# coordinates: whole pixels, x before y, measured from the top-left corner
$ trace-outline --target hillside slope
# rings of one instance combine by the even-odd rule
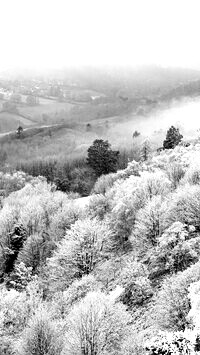
[[[116,173],[101,176],[97,181],[89,198],[80,199],[74,194],[67,194],[56,190],[55,186],[47,183],[43,177],[33,178],[21,172],[10,174],[0,174],[1,205],[0,218],[0,259],[1,277],[0,304],[3,321],[0,325],[2,335],[0,349],[6,349],[6,353],[23,354],[22,349],[38,349],[40,338],[55,350],[53,354],[82,354],[81,350],[82,343],[89,350],[91,345],[97,348],[100,354],[131,355],[162,353],[163,346],[167,353],[176,353],[180,347],[182,355],[187,351],[191,355],[198,345],[200,286],[200,220],[199,216],[200,200],[200,140],[190,142],[189,146],[179,145],[173,150],[166,150],[155,154],[145,162],[131,161],[127,168]]]

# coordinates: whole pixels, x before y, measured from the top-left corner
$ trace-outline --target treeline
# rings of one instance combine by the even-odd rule
[[[40,176],[46,177],[47,181],[55,184],[58,190],[65,192],[74,192],[79,194],[82,196],[88,196],[94,184],[95,180],[95,175],[91,168],[87,165],[85,159],[80,159],[74,160],[70,162],[60,162],[56,159],[52,160],[36,160],[29,162],[22,162],[17,164],[16,169],[19,171],[23,171],[28,174],[35,177]]]
[[[57,159],[53,159],[41,160],[41,159],[30,161],[18,162],[16,166],[16,171],[23,171],[29,175],[36,177],[38,176],[42,176],[46,178],[48,182],[54,183],[57,187],[58,190],[65,192],[72,192],[80,194],[82,196],[88,196],[90,193],[97,179],[98,175],[95,171],[87,162],[87,158],[80,158],[78,159],[74,159],[70,161],[58,161]],[[118,158],[114,167],[114,171],[110,170],[110,164],[108,168],[108,172],[114,172],[120,169],[123,169],[127,167],[129,161],[133,159],[140,160],[140,153],[135,149],[129,150],[125,150],[125,149],[120,151]]]
[[[67,162],[66,161],[62,162],[56,159],[50,160],[34,160],[30,162],[22,162],[17,164],[16,169],[19,171],[23,171],[32,176],[44,176],[47,180],[47,181],[55,184],[58,190],[65,192],[74,192],[79,194],[82,196],[88,196],[90,193],[96,181],[99,176],[114,173],[118,170],[125,169],[127,166],[129,161],[133,160],[140,161],[138,160],[144,161],[148,160],[152,153],[151,145],[148,139],[144,141],[140,147],[131,150],[115,151],[111,149],[111,144],[107,141],[100,139],[96,139],[88,149],[88,153],[86,158],[74,159]],[[172,149],[181,142],[183,137],[180,133],[178,128],[171,126],[167,132],[166,137],[163,143],[163,149]]]

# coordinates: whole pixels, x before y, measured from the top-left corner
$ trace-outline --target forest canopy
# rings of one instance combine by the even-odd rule
[[[33,177],[23,172],[0,173],[1,199],[0,222],[0,311],[1,315],[0,328],[0,353],[12,355],[39,354],[57,355],[74,354],[118,355],[161,354],[182,353],[192,354],[199,349],[199,330],[200,234],[199,208],[200,204],[200,166],[199,162],[200,146],[199,141],[194,141],[186,147],[179,144],[174,148],[152,153],[145,159],[129,162],[127,168],[103,175],[98,178],[90,195],[82,198],[74,194],[60,191],[54,183],[49,182],[43,177]]]

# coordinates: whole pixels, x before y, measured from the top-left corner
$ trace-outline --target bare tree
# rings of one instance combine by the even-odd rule
[[[66,335],[66,346],[64,354],[69,355],[92,355],[109,354],[115,355],[120,354],[123,344],[124,337],[127,335],[128,329],[128,324],[130,320],[130,316],[123,305],[119,303],[115,303],[114,299],[99,292],[91,292],[78,305],[73,308],[68,317],[68,331]]]

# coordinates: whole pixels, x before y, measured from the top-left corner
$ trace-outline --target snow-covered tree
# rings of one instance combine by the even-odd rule
[[[61,336],[61,330],[56,322],[52,320],[47,310],[43,307],[38,309],[35,315],[32,316],[30,320],[20,339],[16,344],[16,348],[18,349],[18,355],[31,355],[35,354],[48,355],[57,355],[61,354],[63,346]]]
[[[177,355],[195,355],[193,343],[187,336],[184,332],[169,333],[165,332],[160,332],[158,336],[154,337],[145,344],[145,350],[146,355],[152,355],[156,354],[161,355],[165,354],[168,355],[172,354]]]
[[[174,222],[178,221],[184,224],[188,225],[192,225],[195,227],[196,231],[200,231],[200,216],[199,212],[200,206],[200,186],[196,185],[190,186],[192,185],[186,185],[179,188],[171,197],[169,207],[166,213],[166,226],[170,226]]]
[[[195,234],[195,229],[192,225],[188,228],[180,222],[176,222],[165,231],[159,239],[157,248],[152,253],[152,257],[150,257],[150,267],[152,275],[155,277],[162,274],[171,273],[185,270],[187,268],[192,264],[198,261],[200,252],[200,238]]]
[[[69,314],[67,320],[68,330],[66,334],[64,354],[67,355],[81,355],[83,354],[88,355],[93,354],[97,355],[104,354],[114,354],[112,355],[122,354],[122,348],[124,339],[128,333],[128,324],[132,318],[130,316],[126,311],[123,305],[114,301],[113,297],[110,297],[99,292],[94,292],[88,294],[79,304],[75,306]]]
[[[129,259],[126,263],[120,274],[119,280],[124,289],[122,293],[120,298],[122,302],[130,307],[131,309],[136,306],[141,305],[153,295],[153,290],[150,281],[148,277],[148,271],[146,267],[141,263],[134,260]]]
[[[108,228],[102,223],[95,219],[84,219],[86,220],[76,222],[67,233],[65,237],[60,242],[52,257],[48,261],[47,267],[49,272],[49,278],[50,288],[55,287],[63,290],[68,286],[76,279],[89,274],[102,259],[104,255],[104,247],[110,234]]]
[[[158,239],[161,235],[164,229],[164,218],[166,210],[166,207],[162,200],[161,196],[154,196],[148,203],[144,208],[139,211],[136,217],[135,225],[133,230],[132,243],[137,247],[144,253],[149,247],[157,245]]]
[[[155,322],[159,325],[160,329],[172,331],[178,331],[185,330],[186,327],[189,326],[190,322],[187,318],[190,308],[189,292],[188,288],[192,283],[200,280],[200,263],[198,262],[182,272],[179,272],[175,275],[173,275],[164,281],[160,290],[157,295],[155,307],[154,311],[155,311],[156,318]]]

